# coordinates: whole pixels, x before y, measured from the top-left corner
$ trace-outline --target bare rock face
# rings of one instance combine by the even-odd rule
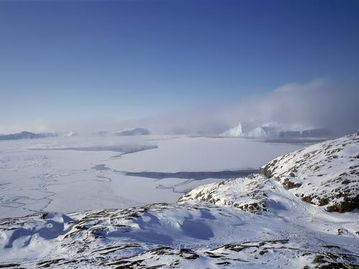
[[[261,168],[261,173],[263,176],[273,178],[281,183],[289,190],[304,201],[313,204],[320,206],[325,206],[326,211],[347,212],[359,208],[359,133],[313,145],[289,154],[276,158]]]

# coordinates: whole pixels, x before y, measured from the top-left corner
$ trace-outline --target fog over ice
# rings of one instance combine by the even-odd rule
[[[60,120],[44,118],[23,122],[15,122],[10,126],[3,123],[0,127],[0,133],[19,132],[25,130],[36,132],[69,131],[84,133],[91,133],[104,130],[111,131],[116,131],[126,128],[133,128],[137,127],[148,128],[152,134],[168,134],[217,135],[241,122],[244,126],[251,129],[273,121],[287,130],[301,130],[319,128],[327,129],[338,135],[359,131],[359,88],[357,83],[336,84],[324,79],[317,79],[306,83],[290,83],[258,95],[254,95],[238,100],[233,100],[227,103],[217,103],[185,110],[179,110],[139,119],[139,118],[126,119],[126,115],[110,115],[106,118],[101,117],[93,118],[77,118],[75,114],[72,119],[64,118]]]
[[[256,95],[237,102],[225,105],[221,104],[217,104],[188,111],[183,111],[141,121],[134,124],[141,124],[158,132],[171,133],[212,134],[218,134],[229,128],[233,127],[240,121],[250,128],[254,128],[263,124],[270,122],[275,122],[287,129],[294,129],[299,130],[319,128],[323,128],[328,129],[337,135],[359,131],[359,87],[355,84],[349,84],[343,85],[337,84],[333,84],[328,81],[319,79],[306,83],[293,83],[287,84],[260,95]]]

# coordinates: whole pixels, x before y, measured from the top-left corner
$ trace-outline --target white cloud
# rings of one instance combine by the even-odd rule
[[[130,120],[122,121],[116,118],[117,114],[107,118],[90,118],[86,119],[76,118],[61,117],[61,119],[27,121],[22,124],[16,124],[6,125],[4,121],[0,127],[0,133],[13,132],[27,130],[38,132],[45,131],[66,131],[70,130],[82,132],[92,132],[100,130],[116,130],[127,127],[143,127],[148,128],[155,133],[176,133],[199,134],[218,134],[236,125],[240,121],[250,128],[269,122],[277,122],[290,128],[326,128],[341,134],[359,131],[359,85],[351,84],[341,85],[331,83],[325,80],[318,79],[305,83],[293,83],[287,84],[260,95],[255,95],[229,105],[220,104],[184,111],[178,111],[155,117],[138,120]]]
[[[339,134],[358,131],[359,127],[359,90],[357,85],[336,85],[322,79],[318,79],[305,83],[292,83],[284,85],[261,95],[252,96],[236,104],[228,106],[218,105],[185,112],[181,112],[175,113],[154,119],[149,119],[140,123],[161,132],[204,133],[218,133],[226,129],[235,125],[240,121],[245,123],[250,126],[257,126],[269,122],[278,122],[290,128],[327,128]]]

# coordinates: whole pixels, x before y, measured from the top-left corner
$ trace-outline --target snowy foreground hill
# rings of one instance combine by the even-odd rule
[[[146,206],[123,209],[113,209],[77,212],[68,214],[54,213],[39,213],[23,217],[0,219],[0,268],[39,268],[43,267],[64,268],[161,268],[328,268],[359,268],[359,214],[358,210],[359,180],[359,133],[334,140],[325,142],[279,157],[261,168],[261,173],[242,178],[231,179],[198,187],[180,198],[177,204],[153,204]]]

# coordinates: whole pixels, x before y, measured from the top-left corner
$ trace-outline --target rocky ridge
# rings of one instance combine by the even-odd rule
[[[326,210],[331,211],[345,212],[359,209],[359,134],[353,134],[344,137],[313,145],[298,151],[276,158],[261,168],[261,174],[267,177],[277,180],[298,197],[307,202],[320,206],[325,206]]]

